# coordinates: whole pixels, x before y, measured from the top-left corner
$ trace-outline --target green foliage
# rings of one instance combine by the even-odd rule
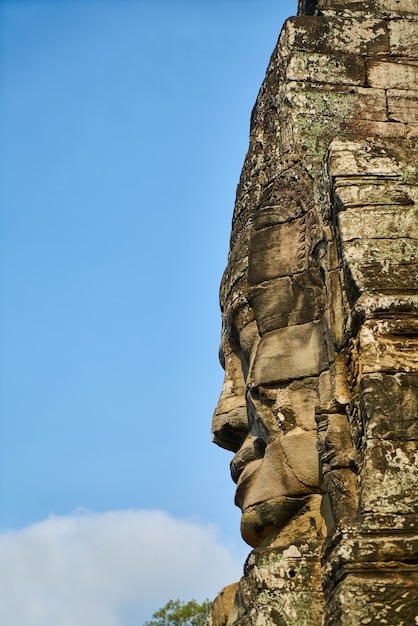
[[[166,605],[161,608],[154,613],[151,620],[146,622],[143,626],[203,626],[212,603],[206,599],[201,605],[193,599],[186,603],[179,600],[169,600]]]

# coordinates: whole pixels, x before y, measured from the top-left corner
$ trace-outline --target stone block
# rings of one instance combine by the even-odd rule
[[[382,563],[370,564],[366,567],[362,565],[366,572],[356,573],[356,563],[352,567],[352,571],[347,567],[348,573],[343,583],[337,587],[326,609],[324,623],[328,626],[414,626],[415,617],[418,613],[418,603],[416,593],[418,582],[418,567],[413,565],[399,565],[396,571],[389,564],[385,567]]]
[[[330,155],[329,159],[330,165],[330,172],[333,177],[351,177],[355,176],[380,177],[387,179],[401,179],[404,166],[399,161],[391,151],[375,145],[360,141],[356,142],[352,141],[334,140],[330,147]]]
[[[418,123],[418,90],[394,90],[392,89],[387,91],[388,113],[389,119],[396,121],[415,123]]]
[[[318,16],[314,17],[307,17],[301,16],[288,19],[285,23],[279,41],[280,54],[284,57],[292,51],[297,50],[313,51],[322,53],[365,54],[389,54],[389,41],[385,21],[378,19],[363,18],[361,21],[351,18]]]
[[[412,261],[409,263],[402,264],[380,261],[378,262],[364,262],[360,264],[352,263],[349,268],[355,288],[361,293],[386,292],[391,291],[395,294],[401,294],[416,290],[418,271],[418,262]]]
[[[359,266],[363,263],[375,262],[381,266],[383,272],[385,266],[393,265],[408,264],[416,260],[418,241],[404,237],[405,238],[383,239],[357,239],[349,241],[342,240],[343,257],[349,268],[353,263]]]
[[[257,320],[258,328],[260,335],[262,335],[269,331],[288,326],[289,316],[293,306],[292,280],[289,276],[269,280],[260,285],[256,285],[250,289],[249,299]]]
[[[418,206],[409,206],[383,205],[380,207],[366,205],[359,208],[351,208],[338,214],[338,221],[341,237],[343,241],[347,241],[355,239],[384,238],[414,238],[418,240]]]
[[[260,207],[254,215],[253,222],[253,226],[255,231],[263,229],[290,221],[292,219],[302,217],[307,210],[306,208],[300,200],[299,195],[292,190],[288,190],[287,193],[283,193],[280,198],[276,198],[274,201],[278,200],[278,204],[268,206]]]
[[[370,120],[352,119],[343,124],[344,135],[348,130],[349,136],[356,136],[357,138],[372,139],[390,139],[394,138],[399,139],[408,139],[411,133],[411,130],[409,126],[402,122],[397,122],[393,120],[387,121],[374,121]]]
[[[261,191],[258,203],[253,215],[253,228],[257,230],[292,220],[303,216],[314,206],[313,193],[312,178],[302,163],[298,163],[276,176],[273,180],[268,182]]]
[[[354,11],[361,11],[361,13],[369,12],[373,10],[374,6],[374,0],[363,0],[363,2],[359,2],[359,0],[347,0],[343,3],[342,0],[318,0],[317,5],[317,10],[321,11],[321,12],[325,9],[333,9],[339,13],[343,11],[345,7],[350,13]]]
[[[397,205],[401,207],[413,206],[418,200],[418,191],[406,185],[377,180],[372,182],[368,179],[360,177],[343,177],[339,176],[335,178],[334,189],[337,210],[344,210],[350,207],[355,207],[391,205]]]
[[[418,373],[418,318],[399,317],[398,319],[367,320],[361,327],[359,334],[359,350],[362,374],[381,373]]]
[[[405,61],[404,63],[383,61],[372,61],[367,64],[367,82],[370,87],[374,87],[388,89],[390,88],[407,90],[414,89],[418,89],[418,64],[409,63]]]
[[[416,591],[418,580],[418,568],[415,557],[418,553],[418,520],[416,515],[387,515],[373,513],[352,519],[344,520],[335,529],[324,548],[323,561],[325,571],[324,582],[324,589],[327,601],[324,623],[328,626],[350,626],[364,624],[383,626],[394,625],[413,625],[418,611],[418,598]]]
[[[327,567],[326,574],[329,583],[328,575],[335,576],[337,569],[352,565],[370,563],[390,566],[393,561],[409,563],[418,552],[418,515],[414,514],[410,516],[385,514],[378,511],[360,515],[354,520],[347,520],[334,530],[324,550],[324,555],[327,559],[330,567]]]
[[[379,11],[388,15],[397,15],[410,14],[411,16],[418,13],[418,8],[416,0],[375,0],[376,9]]]
[[[293,276],[273,279],[251,288],[249,297],[251,305],[254,310],[260,335],[288,325],[302,324],[319,319],[323,316],[325,308],[325,302],[324,285],[319,274],[318,270],[310,270]]]
[[[306,324],[287,327],[265,334],[260,341],[250,374],[250,384],[255,386],[287,381],[310,376],[316,376],[329,367],[329,361],[327,347],[327,338],[325,334],[323,322],[311,322]]]
[[[418,9],[416,4],[416,0],[364,0],[360,2],[357,0],[346,0],[344,3],[343,0],[318,0],[317,9],[322,16],[332,17],[336,15],[341,16],[362,18],[369,17],[393,18],[395,17],[404,18],[409,16],[412,17],[418,13]]]
[[[390,53],[397,56],[418,57],[418,20],[404,20],[390,20],[388,23]],[[418,8],[414,12],[418,14]]]
[[[418,264],[413,259],[408,262],[393,258],[393,251],[396,247],[396,243],[390,242],[388,246],[375,244],[375,252],[378,247],[380,257],[370,260],[366,257],[371,248],[360,241],[345,244],[344,264],[346,262],[347,273],[351,278],[354,292],[363,293],[384,292],[403,293],[416,289],[416,280]],[[350,258],[352,253],[356,254],[359,249],[364,256],[362,260]],[[388,256],[384,256],[386,251]]]
[[[377,439],[368,439],[365,443],[363,462],[359,482],[359,513],[375,512],[404,515],[413,514],[418,510],[418,441],[396,441]]]
[[[360,2],[357,0],[346,0],[344,3],[343,0],[319,0],[316,9],[320,11],[321,15],[333,17],[335,15],[342,16],[363,18],[372,16],[375,17],[391,18],[396,17],[404,18],[409,16],[412,17],[418,13],[416,0],[364,0]]]
[[[285,391],[280,390],[278,397],[282,411],[288,415],[294,415],[293,424],[305,430],[313,430],[316,428],[315,415],[315,409],[321,401],[321,389],[320,378],[315,377],[296,380],[286,386]],[[326,371],[323,376],[326,376]]]
[[[394,441],[418,441],[418,374],[399,373],[391,375],[383,373],[362,376],[360,390],[362,417],[364,428],[364,438],[369,439],[388,439]]]
[[[303,324],[312,321],[322,319],[326,308],[325,295],[325,286],[319,270],[316,267],[309,270],[293,276],[292,282],[293,305],[289,317],[289,325]]]
[[[288,108],[297,110],[299,116],[315,116],[319,118],[326,117],[335,118],[341,121],[341,124],[348,119],[360,119],[382,121],[387,120],[386,95],[384,89],[341,86],[323,85],[315,87],[309,83],[302,83],[290,82],[284,88],[283,99]],[[315,128],[311,128],[314,133]]]
[[[415,292],[406,293],[398,292],[363,294],[355,301],[355,310],[360,319],[369,320],[378,317],[386,316],[392,320],[394,315],[405,316],[412,316],[418,313],[418,292],[416,289]]]
[[[350,54],[323,54],[304,52],[296,52],[290,57],[286,66],[286,79],[292,81],[333,84],[342,85],[353,85],[364,86],[365,82],[365,73],[364,60],[360,55]]]
[[[319,235],[318,215],[312,211],[302,218],[253,232],[251,239],[251,244],[249,258],[248,280],[250,285],[256,285],[273,278],[295,274],[308,269],[310,252]]]

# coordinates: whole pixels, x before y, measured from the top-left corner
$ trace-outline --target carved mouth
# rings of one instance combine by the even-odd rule
[[[252,461],[242,468],[237,483],[237,488],[235,494],[235,505],[242,509],[243,509],[243,504],[245,497],[248,483],[251,479],[253,475],[258,469],[264,459],[260,458]]]
[[[244,443],[233,458],[230,464],[231,476],[234,482],[237,483],[245,469],[253,462],[264,457],[266,444],[261,438],[255,437],[248,437]]]

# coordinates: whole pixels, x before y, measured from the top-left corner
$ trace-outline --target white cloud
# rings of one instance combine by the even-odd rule
[[[41,522],[18,531],[0,534],[0,623],[9,626],[139,626],[170,598],[193,599],[201,600],[214,597],[221,587],[239,578],[242,570],[241,558],[233,556],[219,539],[213,527],[195,522],[175,519],[161,511],[139,511],[130,510],[100,513],[82,512],[67,516],[52,516]]]

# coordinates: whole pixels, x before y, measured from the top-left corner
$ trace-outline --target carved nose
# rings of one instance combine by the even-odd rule
[[[247,410],[246,406],[237,406],[226,412],[220,412],[220,405],[217,406],[212,421],[212,440],[219,446],[225,449],[235,452],[241,447],[248,434],[248,425]]]
[[[222,448],[235,452],[240,448],[249,431],[248,425],[247,410],[245,395],[245,383],[240,358],[236,353],[232,352],[225,356],[225,375],[222,389],[218,403],[212,421],[212,431],[213,441]]]
[[[232,460],[230,466],[232,479],[236,483],[240,475],[248,463],[258,459],[263,458],[265,451],[266,444],[260,437],[248,436],[245,441]]]

